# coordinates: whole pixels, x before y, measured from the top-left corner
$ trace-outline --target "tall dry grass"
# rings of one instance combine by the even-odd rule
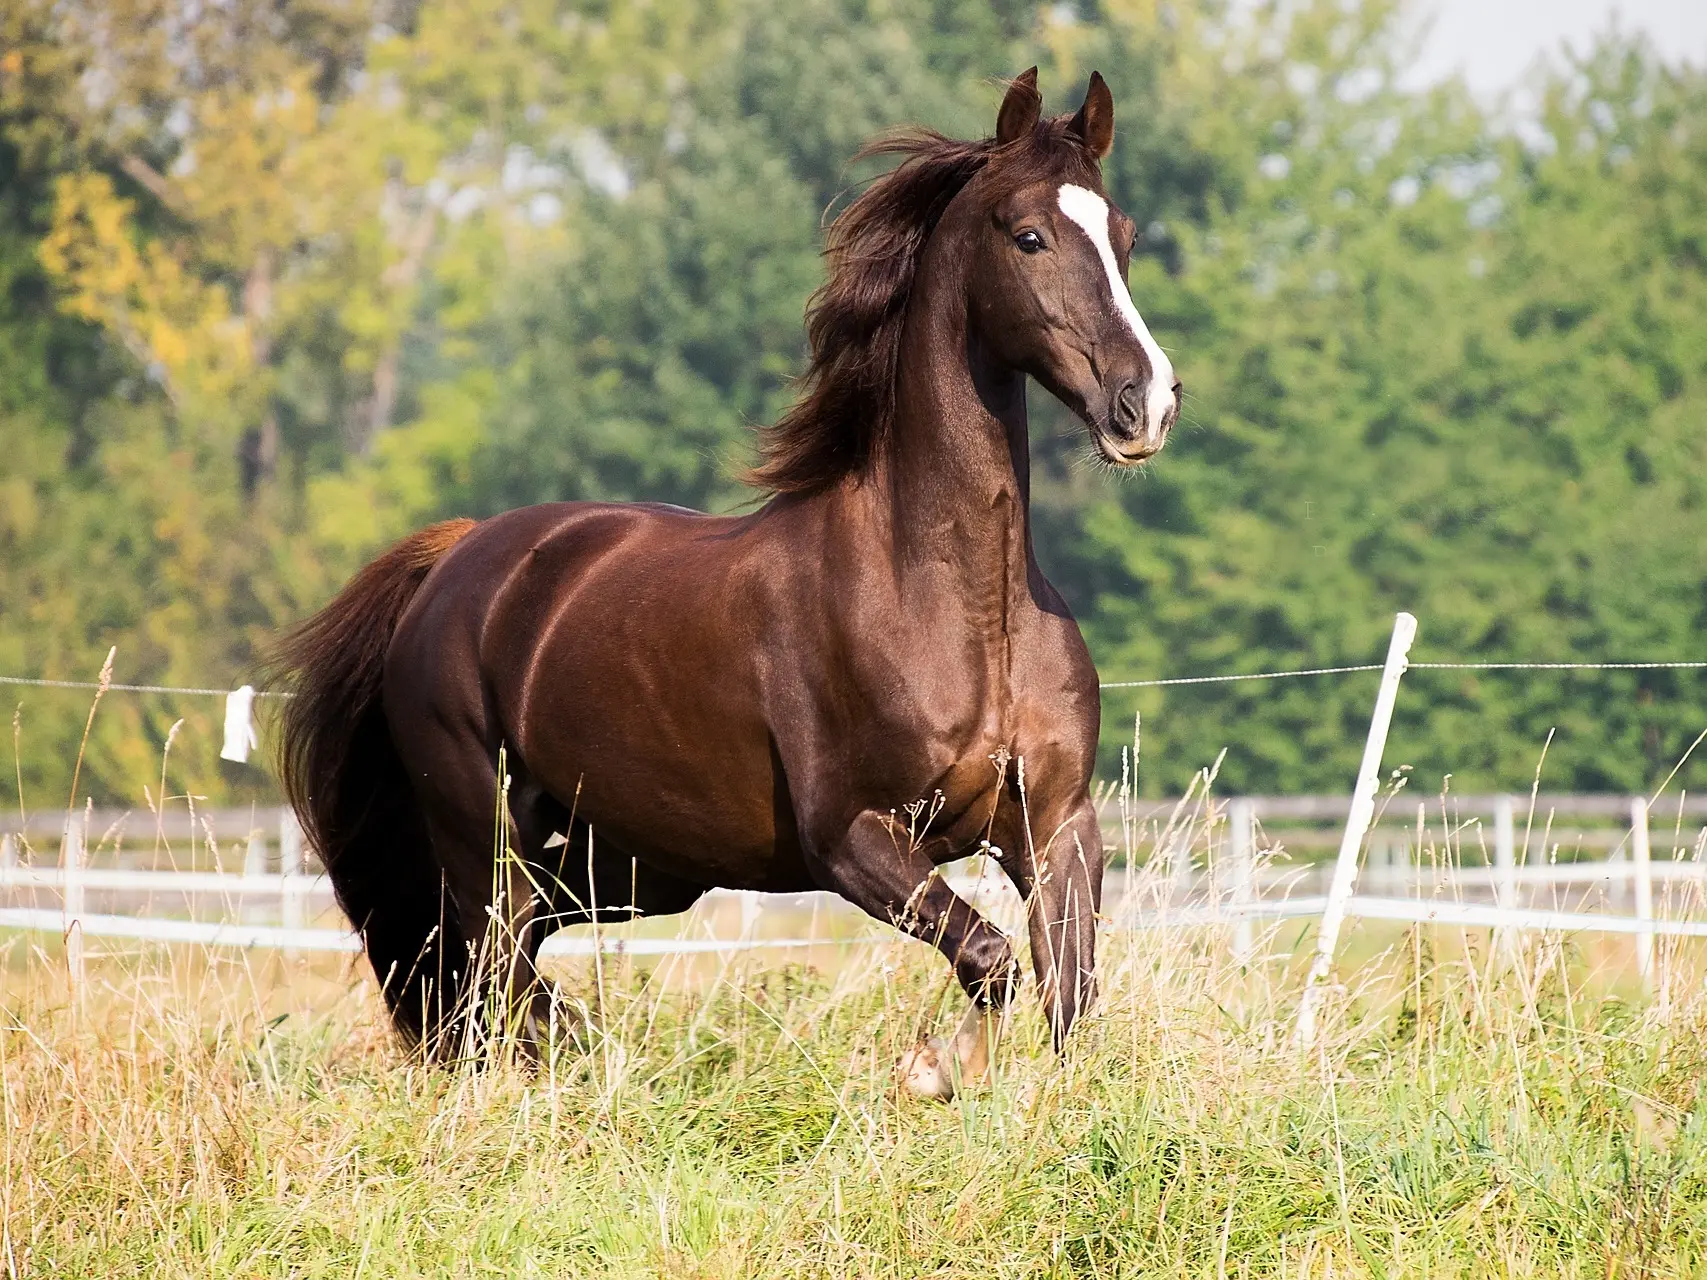
[[[553,971],[587,1025],[534,1071],[494,1052],[455,1069],[426,1067],[389,1036],[366,966],[340,959],[89,944],[81,984],[58,942],[0,937],[1,1265],[9,1276],[407,1277],[424,1276],[914,1277],[919,1276],[1694,1276],[1707,1267],[1707,995],[1695,950],[1662,945],[1655,995],[1642,995],[1629,974],[1629,944],[1525,935],[1510,952],[1462,930],[1359,928],[1350,936],[1313,1051],[1301,1053],[1291,1037],[1311,929],[1294,921],[1260,933],[1251,963],[1234,963],[1227,928],[1104,933],[1101,1004],[1057,1060],[1029,997],[1010,1020],[993,1081],[943,1106],[901,1100],[891,1064],[924,1033],[953,1025],[962,1001],[934,952],[887,934],[806,954],[560,964]],[[1212,878],[1219,839],[1207,770],[1192,801],[1140,831],[1114,789],[1104,795],[1129,863],[1150,869],[1111,879],[1137,905],[1168,900],[1173,850],[1196,847]],[[1424,861],[1461,858],[1464,835],[1444,805]]]
[[[1529,938],[1514,965],[1454,931],[1389,933],[1380,952],[1349,960],[1317,1050],[1302,1056],[1290,1044],[1303,931],[1273,930],[1248,970],[1229,963],[1223,931],[1111,936],[1104,943],[1104,1003],[1058,1062],[1029,1003],[1015,1012],[992,1085],[944,1106],[901,1102],[889,1068],[924,1029],[945,1027],[959,1011],[936,956],[905,941],[849,949],[845,962],[813,968],[750,956],[689,974],[672,963],[558,966],[566,994],[593,1010],[593,1027],[534,1074],[503,1061],[451,1070],[422,1067],[388,1037],[366,973],[338,962],[158,949],[90,956],[81,1009],[69,1000],[62,953],[16,937],[7,946],[0,1056],[5,1161],[0,1258],[11,1276],[1028,1276],[1695,1275],[1707,1256],[1707,1161],[1701,1083],[1707,1076],[1707,1001],[1688,957],[1669,952],[1663,1005],[1620,995],[1621,974],[1557,939]]]

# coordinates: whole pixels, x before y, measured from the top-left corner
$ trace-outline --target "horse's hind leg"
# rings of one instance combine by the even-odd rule
[[[460,1002],[457,973],[467,956],[456,915],[444,898],[441,873],[418,813],[400,807],[373,826],[379,829],[370,863],[357,874],[345,873],[339,884],[339,901],[358,927],[394,1025],[409,1044],[432,1046]]]
[[[523,777],[511,790],[511,810],[518,832],[525,871],[537,897],[524,944],[525,959],[532,965],[545,938],[564,926],[591,923],[622,923],[641,916],[676,914],[687,910],[707,891],[705,886],[680,879],[633,860],[596,835],[585,822],[574,818],[570,808]],[[556,985],[536,971],[526,1014],[527,1027],[538,1047],[553,1041],[567,1029],[562,1019],[565,1003],[556,993]]]
[[[422,1038],[431,1057],[453,1060],[481,1049],[491,1035],[520,1031],[523,1049],[531,1048],[526,1020],[536,988],[534,961],[540,932],[532,926],[539,899],[522,861],[519,831],[502,791],[492,752],[474,733],[448,734],[441,732],[398,736],[442,879],[443,910],[450,933],[452,924],[460,953],[444,957],[458,996],[454,1009],[442,1010]]]
[[[428,1049],[443,1061],[478,1053],[492,1037],[518,1035],[524,1050],[531,1048],[529,1016],[538,985],[534,961],[540,936],[532,921],[539,903],[515,850],[513,825],[503,845],[498,844],[495,802],[492,830],[482,842],[466,825],[429,817],[428,826],[443,865],[447,910],[459,921],[462,949],[453,972],[460,998],[453,1015],[444,1019]]]

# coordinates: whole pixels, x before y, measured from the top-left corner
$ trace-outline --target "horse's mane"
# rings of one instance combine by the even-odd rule
[[[1041,121],[1029,136],[1004,145],[993,139],[959,141],[928,130],[907,131],[871,142],[855,159],[899,155],[902,163],[870,184],[833,222],[826,237],[827,278],[807,305],[807,330],[810,358],[800,398],[775,424],[760,429],[760,462],[745,475],[750,484],[778,493],[816,492],[862,467],[892,428],[902,332],[912,286],[927,242],[952,199],[994,158],[1006,152],[1030,152],[1041,158],[1064,141],[1066,117]]]

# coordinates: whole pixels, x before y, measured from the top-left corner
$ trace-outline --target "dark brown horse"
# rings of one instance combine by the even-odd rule
[[[774,496],[750,515],[720,518],[655,504],[554,503],[425,529],[376,560],[285,644],[284,783],[364,944],[398,1027],[443,1055],[480,995],[496,995],[536,1031],[550,1000],[532,965],[542,938],[563,924],[685,910],[712,885],[767,891],[830,890],[942,950],[978,1009],[1001,1008],[1017,980],[1011,943],[933,873],[986,842],[1028,902],[1034,967],[1057,1047],[1094,995],[1093,948],[1104,861],[1088,789],[1100,722],[1097,676],[1073,617],[1032,556],[1025,379],[1032,376],[1085,420],[1096,451],[1112,465],[1135,464],[1160,449],[1177,414],[1179,387],[1123,283],[1134,224],[1107,201],[1098,165],[1112,143],[1113,99],[1098,75],[1077,115],[1042,119],[1034,69],[1009,87],[992,138],[968,143],[917,132],[871,148],[903,159],[838,217],[829,234],[828,278],[809,311],[811,362],[800,402],[764,436],[754,481]],[[956,1044],[963,1069],[980,1069],[988,1020],[970,1018]],[[913,1061],[916,1088],[945,1093],[944,1067]],[[498,837],[500,751],[507,776],[506,858]]]

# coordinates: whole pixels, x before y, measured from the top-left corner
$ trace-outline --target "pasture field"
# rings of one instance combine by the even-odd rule
[[[481,1069],[424,1069],[385,1033],[370,979],[347,960],[156,948],[92,956],[78,1008],[57,949],[17,935],[6,941],[0,1059],[5,1151],[3,1261],[7,1276],[405,1277],[1688,1276],[1707,1274],[1707,999],[1689,953],[1661,946],[1661,987],[1651,1002],[1625,986],[1628,943],[1530,937],[1510,964],[1461,931],[1359,928],[1346,948],[1322,1043],[1306,1056],[1288,1044],[1307,936],[1295,925],[1268,934],[1265,958],[1243,972],[1230,964],[1221,931],[1105,937],[1102,1003],[1058,1063],[1029,999],[1017,1008],[993,1083],[944,1106],[899,1101],[889,1068],[924,1028],[948,1029],[961,1008],[937,956],[901,940],[789,961],[774,953],[716,961],[556,965],[565,992],[592,1008],[596,1025],[537,1074],[500,1062]]]

